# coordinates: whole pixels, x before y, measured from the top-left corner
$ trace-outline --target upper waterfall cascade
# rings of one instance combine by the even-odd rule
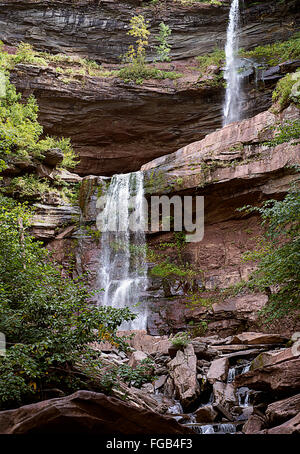
[[[223,109],[223,126],[241,119],[241,108],[242,98],[241,77],[239,73],[239,60],[238,56],[239,42],[239,23],[240,19],[239,4],[239,0],[232,0],[229,16],[229,21],[227,31],[227,37],[225,49],[226,65],[224,77],[226,81],[226,91]]]
[[[119,174],[113,176],[107,192],[104,207],[100,215],[100,219],[103,227],[101,238],[101,261],[98,276],[98,288],[104,288],[104,293],[100,291],[97,304],[117,308],[129,307],[137,316],[135,320],[130,323],[123,323],[120,329],[145,329],[147,320],[147,309],[140,299],[147,285],[147,273],[144,225],[143,197],[144,193],[142,171],[128,174]]]

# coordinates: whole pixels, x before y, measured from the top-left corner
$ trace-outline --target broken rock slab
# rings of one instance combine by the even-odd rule
[[[228,358],[220,358],[213,361],[212,362],[208,371],[207,376],[208,381],[212,384],[216,382],[217,381],[225,381],[227,378],[229,366],[229,362]]]
[[[197,379],[197,359],[192,344],[188,344],[183,351],[178,350],[175,358],[168,363],[169,373],[173,381],[175,390],[176,397],[179,399],[184,409],[188,409],[196,400],[200,393],[200,388]]]

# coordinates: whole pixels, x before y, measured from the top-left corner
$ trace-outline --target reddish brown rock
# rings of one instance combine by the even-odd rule
[[[159,23],[163,21],[172,28],[172,38],[171,57],[176,59],[206,54],[214,49],[216,45],[221,48],[226,38],[226,27],[230,2],[222,0],[218,5],[199,2],[183,4],[168,0],[162,4],[143,3],[139,0],[102,1],[101,6],[93,0],[80,0],[75,3],[52,1],[48,3],[43,2],[19,0],[2,0],[0,12],[1,30],[0,39],[7,43],[16,43],[20,41],[28,41],[38,49],[54,52],[73,53],[74,51],[83,57],[100,61],[119,62],[120,58],[127,50],[132,41],[127,34],[130,17],[141,13],[149,23],[151,33],[150,44],[147,55],[153,58],[157,43],[155,39]],[[246,1],[241,12],[242,20],[241,47],[255,47],[258,42],[262,45],[288,38],[297,28],[299,13],[295,1],[279,2],[268,0],[261,3]]]
[[[207,378],[210,383],[214,383],[217,381],[225,381],[227,377],[229,366],[229,362],[227,358],[220,358],[215,360],[214,360],[211,364],[207,374]]]
[[[257,433],[264,434],[278,435],[283,434],[300,434],[300,411],[295,417],[286,422],[279,426],[273,427],[275,428],[267,429],[259,432]]]
[[[269,365],[273,365],[284,361],[291,360],[295,358],[295,356],[299,356],[299,353],[298,355],[294,355],[292,351],[292,348],[286,348],[286,349],[264,352],[259,355],[253,360],[251,364],[251,368],[252,370],[259,369],[265,367]]]
[[[24,406],[17,409],[0,412],[0,434],[7,434],[75,434],[104,435],[161,434],[187,434],[192,432],[188,429],[179,425],[174,419],[162,416],[154,412],[134,407],[116,398],[108,397],[103,394],[87,391],[79,391],[69,396],[45,401],[34,404]]]
[[[205,405],[207,406],[200,407],[195,413],[196,421],[199,423],[209,423],[214,422],[218,414],[211,405]]]
[[[299,392],[300,388],[300,358],[296,358],[291,360],[282,362],[272,365],[273,364],[237,376],[235,380],[235,387],[247,386],[252,389],[272,392],[276,392],[276,394],[289,394]]]
[[[217,381],[213,385],[213,391],[215,399],[215,403],[218,405],[220,404],[221,406],[230,411],[236,404],[237,406],[237,399],[234,388],[233,384],[229,383],[225,383]]]
[[[273,426],[278,425],[287,421],[291,419],[297,415],[300,411],[300,394],[296,395],[280,401],[275,402],[271,404],[267,407],[266,414],[268,425]]]
[[[192,344],[188,344],[182,352],[180,349],[177,353],[175,358],[168,363],[169,373],[173,381],[176,395],[180,401],[184,409],[189,409],[190,405],[194,403],[199,395],[200,391],[199,385],[197,381],[197,359]]]
[[[136,351],[131,354],[129,362],[129,366],[133,367],[133,368],[137,367],[137,366],[140,362],[144,360],[148,357],[144,352],[140,351]]]
[[[256,414],[252,414],[244,425],[242,431],[245,434],[253,434],[257,433],[262,430],[265,426],[266,422],[264,417]]]
[[[282,344],[288,341],[288,339],[278,334],[269,334],[253,332],[246,332],[233,336],[229,344],[240,344],[238,343],[250,345],[265,344]]]

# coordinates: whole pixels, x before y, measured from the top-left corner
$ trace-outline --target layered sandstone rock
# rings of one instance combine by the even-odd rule
[[[300,412],[300,394],[298,394],[283,400],[274,402],[267,407],[266,414],[267,419],[269,424],[272,426],[278,425],[285,422],[294,417]]]
[[[130,17],[142,13],[150,23],[151,36],[149,56],[154,57],[156,41],[154,37],[158,32],[158,24],[163,20],[172,30],[171,43],[172,47],[171,58],[184,58],[207,53],[217,46],[224,47],[229,6],[229,1],[222,1],[220,6],[202,3],[186,4],[170,1],[154,4],[148,2],[144,4],[138,0],[105,0],[101,2],[90,0],[81,0],[74,3],[66,1],[46,1],[2,0],[0,4],[1,40],[8,44],[13,44],[23,41],[29,42],[39,49],[53,52],[74,53],[99,61],[116,62],[127,50],[132,41],[127,34]],[[269,0],[262,3],[248,1],[243,4],[242,19],[241,47],[252,47],[260,43],[260,45],[288,38],[297,29],[299,17],[296,0],[292,0],[282,3]]]
[[[300,388],[300,357],[295,357],[287,361],[283,361],[279,363],[271,364],[252,371],[250,371],[242,375],[237,376],[235,382],[235,386],[247,386],[252,389],[265,391],[274,393],[277,395],[285,395],[299,392]]]
[[[38,403],[24,406],[17,409],[0,412],[0,434],[52,434],[56,433],[71,434],[107,435],[155,434],[187,434],[191,432],[188,428],[181,426],[174,420],[160,415],[152,411],[136,408],[116,398],[108,397],[103,394],[87,391],[78,391],[70,396],[38,402]]]

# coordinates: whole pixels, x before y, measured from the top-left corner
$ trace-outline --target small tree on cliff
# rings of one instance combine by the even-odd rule
[[[146,47],[148,46],[148,39],[150,35],[150,31],[148,29],[148,21],[146,21],[142,15],[132,17],[130,21],[130,29],[127,34],[137,39],[136,40],[135,45],[131,45],[125,55],[125,60],[133,65],[144,66],[145,64]]]
[[[172,32],[169,26],[167,25],[163,22],[162,21],[159,25],[159,33],[160,34],[155,37],[156,39],[159,43],[160,44],[154,48],[157,50],[158,57],[160,61],[165,62],[163,61],[169,62],[170,60],[169,54],[171,49],[171,47],[168,41],[168,39]]]

